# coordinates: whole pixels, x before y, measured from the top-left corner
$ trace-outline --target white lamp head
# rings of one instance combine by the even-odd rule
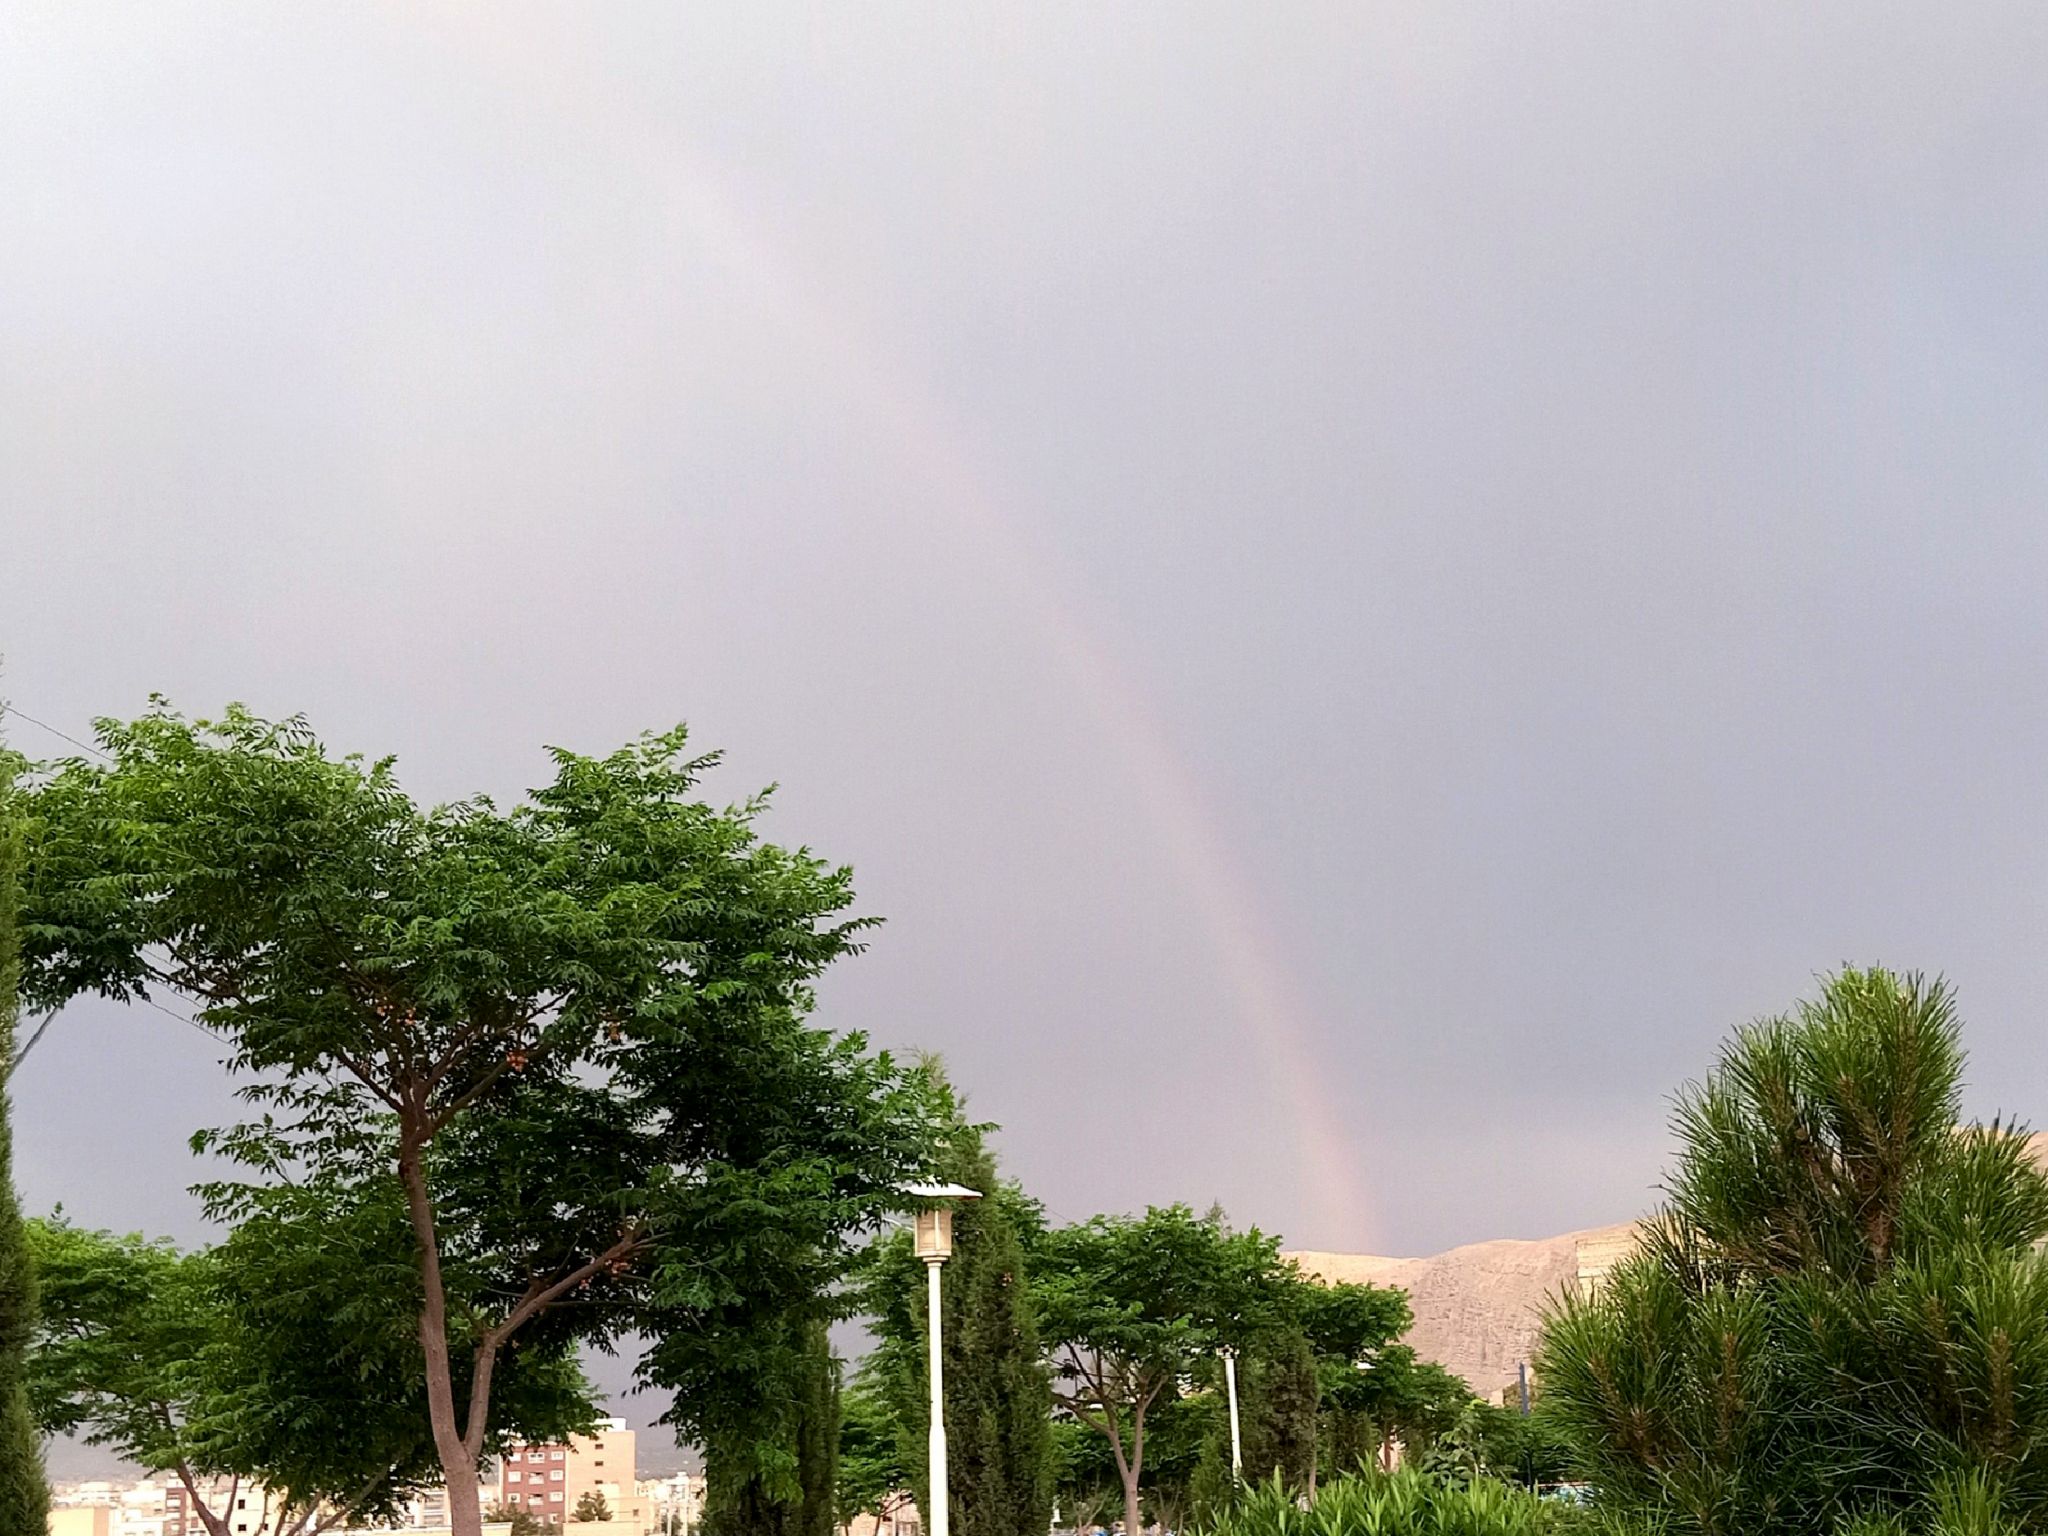
[[[952,1255],[952,1202],[981,1198],[981,1192],[950,1182],[905,1185],[902,1192],[922,1202],[913,1219],[914,1250],[918,1258],[931,1262],[942,1262]]]

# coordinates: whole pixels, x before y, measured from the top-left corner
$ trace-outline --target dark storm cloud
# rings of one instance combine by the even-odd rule
[[[337,746],[395,752],[419,794],[515,790],[543,773],[542,742],[594,749],[679,717],[731,755],[721,793],[782,781],[776,831],[853,862],[886,931],[825,993],[832,1022],[945,1053],[1019,1173],[1062,1214],[1211,1196],[1306,1245],[1406,1251],[1610,1221],[1642,1207],[1663,1155],[1662,1099],[1724,1032],[1845,958],[1949,970],[1974,1024],[1979,1106],[2040,1113],[2044,859],[2044,375],[2048,17],[2037,6],[1472,7],[1398,7],[11,7],[0,28],[0,469],[7,697],[70,731],[163,689],[186,706],[306,710]],[[18,1083],[25,1196],[92,1222],[193,1235],[183,1135],[229,1113],[208,1040],[162,1017],[81,1006]]]

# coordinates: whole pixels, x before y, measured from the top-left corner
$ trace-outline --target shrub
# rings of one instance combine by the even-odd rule
[[[1544,1536],[1578,1526],[1574,1514],[1525,1491],[1482,1477],[1462,1486],[1446,1483],[1411,1468],[1387,1474],[1369,1474],[1338,1479],[1323,1485],[1312,1504],[1304,1509],[1276,1478],[1249,1491],[1202,1536]]]

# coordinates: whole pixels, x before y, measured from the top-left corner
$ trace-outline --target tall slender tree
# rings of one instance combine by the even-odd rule
[[[706,1445],[706,1536],[830,1536],[838,1523],[841,1431],[840,1370],[823,1317],[815,1316],[793,1325],[792,1352],[772,1374],[756,1379],[757,1408],[746,1420],[729,1422]]]
[[[48,1496],[38,1438],[26,1399],[26,1354],[34,1325],[36,1290],[13,1173],[9,1084],[15,1059],[18,1013],[18,927],[19,883],[23,844],[14,791],[19,762],[0,747],[0,1531],[40,1532],[47,1521]]]

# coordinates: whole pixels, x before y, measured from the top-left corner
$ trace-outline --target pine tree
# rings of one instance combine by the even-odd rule
[[[39,1439],[27,1405],[25,1375],[35,1304],[34,1276],[30,1268],[21,1213],[12,1175],[11,1116],[5,1087],[16,1049],[18,946],[16,919],[22,832],[10,792],[16,763],[0,749],[0,1532],[41,1532],[47,1523],[48,1493],[41,1460]]]
[[[1043,1367],[1028,1282],[1025,1238],[1044,1224],[1038,1208],[1014,1186],[1003,1183],[980,1130],[960,1118],[937,1166],[937,1177],[985,1192],[982,1199],[962,1203],[953,1219],[954,1249],[942,1272],[944,1370],[950,1494],[949,1513],[953,1536],[1010,1536],[1047,1529],[1052,1505],[1053,1475],[1050,1387]],[[880,1341],[873,1376],[901,1427],[903,1460],[914,1469],[913,1486],[920,1509],[930,1509],[926,1481],[929,1416],[924,1275],[905,1237],[886,1245],[870,1287]]]
[[[1681,1094],[1674,1123],[1682,1149],[1666,1209],[1649,1224],[1644,1247],[1590,1296],[1562,1299],[1549,1318],[1538,1362],[1545,1407],[1608,1510],[1680,1536],[2040,1530],[2048,1520],[2048,1262],[2034,1248],[2048,1233],[2048,1180],[2030,1163],[2026,1138],[2012,1125],[1960,1126],[1961,1034],[1946,986],[1872,969],[1840,973],[1795,1014],[1740,1031],[1704,1082]]]

